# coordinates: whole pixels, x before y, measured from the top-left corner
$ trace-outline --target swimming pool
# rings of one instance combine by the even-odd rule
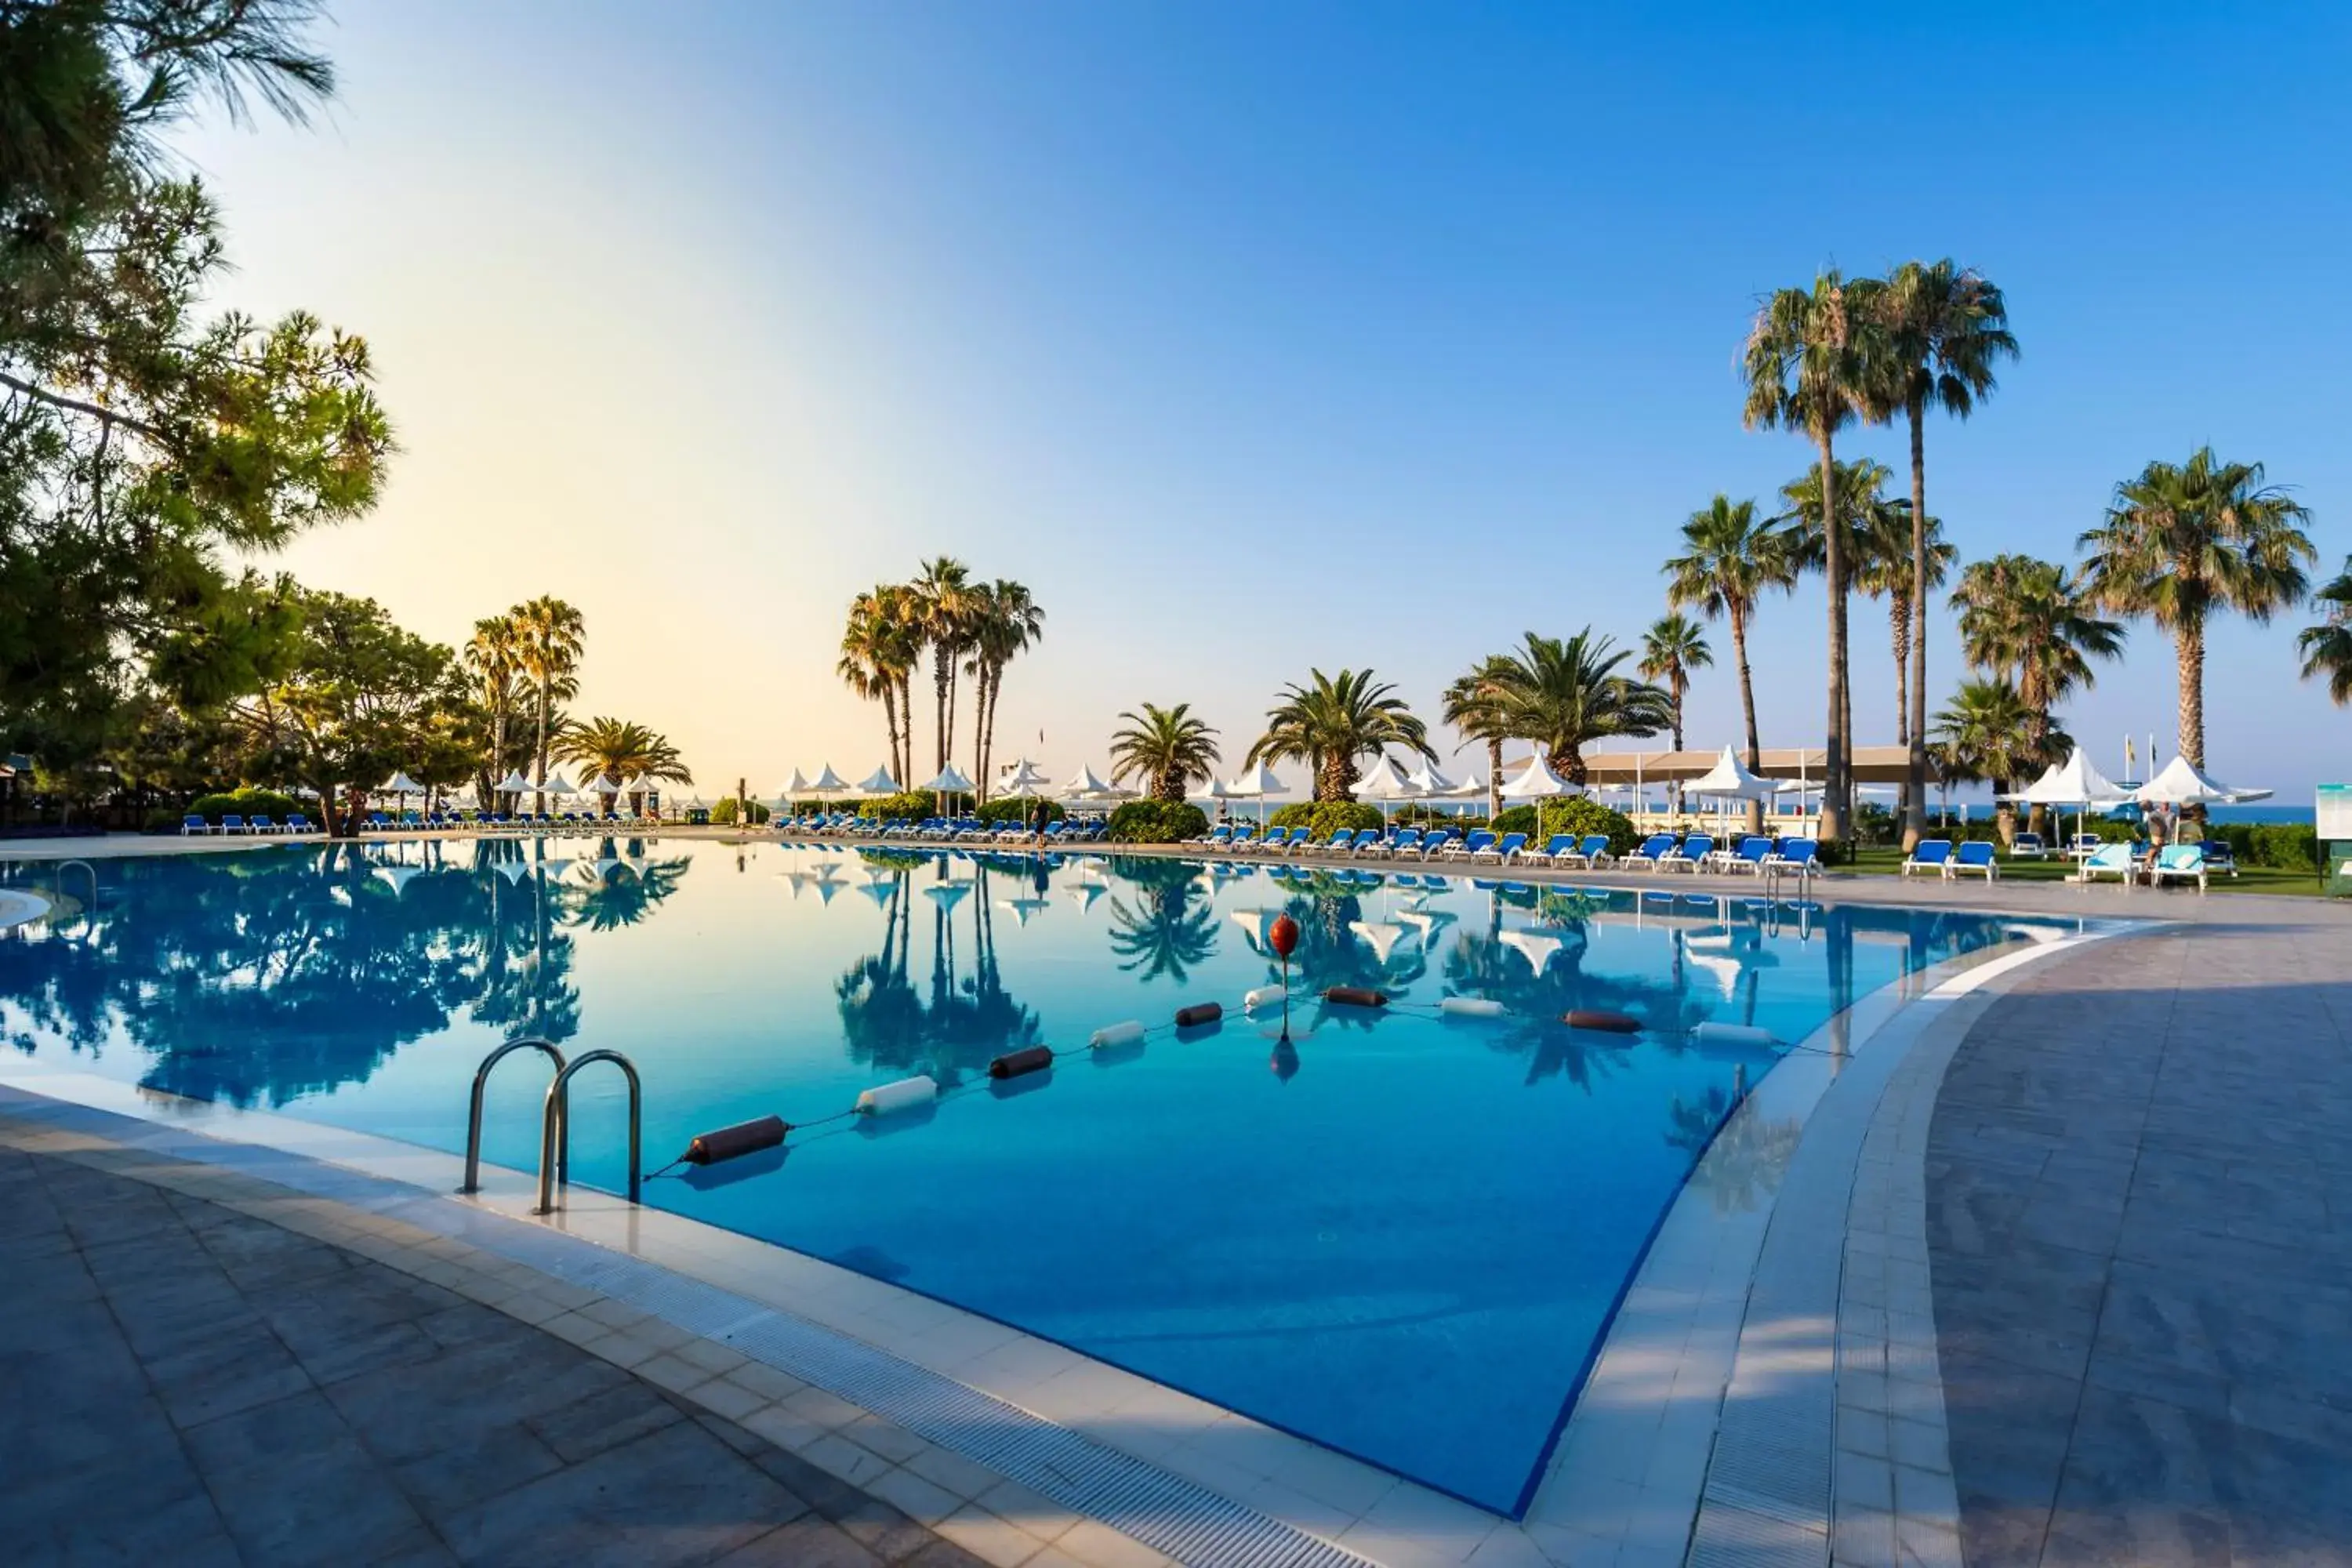
[[[647,1164],[662,1163],[695,1133],[772,1111],[798,1124],[845,1109],[863,1088],[923,1071],[950,1090],[934,1110],[796,1132],[787,1152],[649,1184],[647,1203],[827,1258],[1066,1344],[1500,1511],[1520,1508],[1628,1278],[1728,1106],[1735,1070],[1759,1075],[1771,1054],[1697,1047],[1686,1031],[1717,1018],[1800,1041],[1854,998],[1944,958],[2073,929],[2014,917],[1773,902],[1678,879],[1641,893],[1132,857],[1071,859],[620,838],[308,847],[105,862],[96,911],[0,943],[0,1023],[12,1047],[173,1093],[247,1105],[451,1151],[463,1147],[466,1087],[487,1049],[526,1033],[628,1052],[645,1076]],[[1080,1047],[1095,1028],[1213,998],[1230,1011],[1221,1028],[1061,1060],[1050,1074],[994,1084],[987,1061],[1030,1043]],[[1285,911],[1302,926],[1293,990],[1373,984],[1401,998],[1386,1012],[1297,1003],[1291,1049],[1273,1040],[1274,1020],[1230,1016],[1243,993],[1279,977],[1264,932]],[[622,1184],[619,1082],[592,1074],[574,1090],[574,1180]],[[486,1156],[530,1169],[543,1073],[533,1067],[493,1082]],[[1575,1007],[1623,1009],[1650,1026],[1639,1037],[1597,1036],[1557,1022]],[[1448,993],[1496,998],[1503,1018],[1440,1018],[1432,1005]]]

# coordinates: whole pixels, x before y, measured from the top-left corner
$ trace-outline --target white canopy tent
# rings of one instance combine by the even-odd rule
[[[1138,793],[1107,782],[1095,773],[1090,766],[1082,766],[1077,775],[1065,785],[1062,792],[1065,798],[1076,800],[1120,801],[1136,798]]]
[[[879,798],[901,793],[900,787],[887,765],[877,768],[856,786],[856,794],[866,798]]]
[[[532,789],[532,783],[518,769],[512,770],[494,786],[494,794],[512,795],[518,797]]]
[[[835,799],[849,791],[850,787],[827,763],[823,767],[818,776],[806,785],[806,792],[820,798]]]
[[[1727,827],[1728,802],[1764,802],[1791,787],[1788,781],[1763,778],[1749,770],[1732,746],[1726,745],[1716,765],[1709,772],[1682,787],[1685,795],[1715,799],[1718,804],[1718,815]]]
[[[1559,777],[1550,767],[1546,758],[1539,752],[1531,755],[1518,772],[1502,782],[1498,793],[1505,800],[1526,800],[1535,805],[1537,816],[1536,832],[1529,834],[1530,841],[1539,841],[1541,831],[1540,804],[1541,800],[1575,794],[1576,787]]]
[[[1360,800],[1377,804],[1381,806],[1385,830],[1390,804],[1399,801],[1423,798],[1428,792],[1415,784],[1391,758],[1383,753],[1351,788],[1350,793]]]
[[[996,794],[1013,796],[1035,795],[1051,787],[1051,780],[1024,756],[1003,770],[996,786]]]
[[[1290,793],[1287,785],[1264,763],[1260,763],[1252,772],[1227,782],[1223,787],[1230,798],[1256,800],[1259,804],[1259,827],[1263,828],[1265,816],[1265,804],[1268,799],[1286,796]]]
[[[2077,746],[2064,763],[2053,764],[2024,790],[2000,797],[2017,804],[2048,805],[2055,809],[2072,805],[2077,812],[2077,836],[2081,831],[2082,822],[2091,810],[2130,803],[2132,795],[2098,773],[2083,748]]]
[[[950,794],[974,794],[973,783],[950,763],[934,779],[919,786],[922,791],[942,796]]]
[[[2238,788],[2218,783],[2189,762],[2185,755],[2177,754],[2156,776],[2132,793],[2139,805],[2181,805],[2244,803],[2269,798],[2274,792],[2266,788]]]

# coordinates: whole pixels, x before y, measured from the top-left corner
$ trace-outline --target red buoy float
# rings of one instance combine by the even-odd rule
[[[1643,1026],[1640,1020],[1624,1013],[1602,1009],[1577,1009],[1565,1014],[1563,1021],[1571,1028],[1622,1034],[1639,1033]]]

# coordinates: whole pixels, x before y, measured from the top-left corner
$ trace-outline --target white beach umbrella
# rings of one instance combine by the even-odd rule
[[[419,792],[423,786],[412,779],[404,770],[395,772],[392,778],[379,787],[378,793],[393,793],[398,795]]]
[[[1226,783],[1225,788],[1231,798],[1254,799],[1260,803],[1259,824],[1263,828],[1265,818],[1265,802],[1269,799],[1286,796],[1290,792],[1288,787],[1265,763],[1260,763],[1252,772]]]
[[[1389,805],[1395,801],[1421,798],[1429,792],[1415,784],[1391,758],[1382,753],[1349,791],[1360,800],[1375,803],[1381,806],[1385,829]]]
[[[1047,900],[1032,896],[998,900],[999,907],[1013,914],[1018,925],[1025,927],[1032,920],[1050,907]]]
[[[937,794],[967,794],[974,791],[973,783],[950,763],[933,779],[918,787],[922,791]]]
[[[405,864],[382,864],[373,868],[373,874],[389,884],[394,889],[396,895],[404,891],[408,882],[422,872],[422,867]]]
[[[2133,793],[2141,805],[2163,804],[2182,805],[2241,803],[2270,798],[2273,790],[2236,788],[2218,783],[2189,762],[2185,755],[2177,754],[2156,776]]]
[[[514,795],[518,797],[532,789],[531,781],[523,775],[519,768],[512,771],[493,787],[496,794]]]
[[[1066,799],[1132,799],[1136,793],[1108,783],[1095,773],[1090,765],[1081,767],[1077,774],[1065,784],[1061,792]]]
[[[1549,960],[1563,945],[1559,938],[1519,929],[1500,932],[1496,940],[1518,952],[1528,963],[1535,973],[1540,975]]]
[[[856,786],[858,794],[870,798],[887,796],[902,793],[887,765],[878,767]]]
[[[1718,804],[1718,816],[1727,817],[1729,801],[1763,802],[1783,792],[1787,786],[1783,781],[1761,777],[1749,770],[1733,747],[1727,744],[1711,771],[1682,786],[1684,795],[1715,799]]]
[[[1036,795],[1050,787],[1051,780],[1024,757],[1004,769],[997,785],[998,794],[1017,796]]]
[[[2054,764],[2024,790],[2000,798],[2021,804],[2074,807],[2077,812],[2077,834],[2081,832],[2083,819],[2090,810],[2128,803],[2132,795],[2099,773],[2082,747],[2077,746],[2064,763]]]
[[[1540,801],[1576,793],[1576,787],[1559,777],[1550,767],[1543,755],[1538,752],[1531,755],[1518,771],[1502,783],[1498,792],[1505,800],[1527,800],[1537,805],[1537,830],[1529,835],[1531,840],[1539,837],[1541,829]]]
[[[777,799],[780,805],[789,804],[792,800],[803,797],[810,794],[812,786],[801,770],[795,767],[787,782],[778,787]]]
[[[1370,947],[1381,963],[1385,967],[1397,943],[1405,935],[1405,927],[1386,921],[1371,922],[1351,921],[1348,929]]]

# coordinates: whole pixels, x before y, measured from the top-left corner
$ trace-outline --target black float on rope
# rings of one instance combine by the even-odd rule
[[[1050,1068],[1055,1060],[1055,1054],[1049,1047],[1039,1045],[999,1056],[991,1061],[988,1070],[991,1079],[1006,1079]]]
[[[705,1166],[782,1144],[791,1125],[773,1114],[693,1137],[682,1159],[688,1164]]]
[[[1222,1003],[1212,1001],[1181,1007],[1174,1014],[1174,1024],[1179,1028],[1189,1028],[1219,1022],[1223,1016]]]
[[[1328,1003],[1373,1008],[1385,1007],[1390,999],[1386,993],[1376,989],[1340,985],[1327,988],[1322,994],[1323,1000]]]

